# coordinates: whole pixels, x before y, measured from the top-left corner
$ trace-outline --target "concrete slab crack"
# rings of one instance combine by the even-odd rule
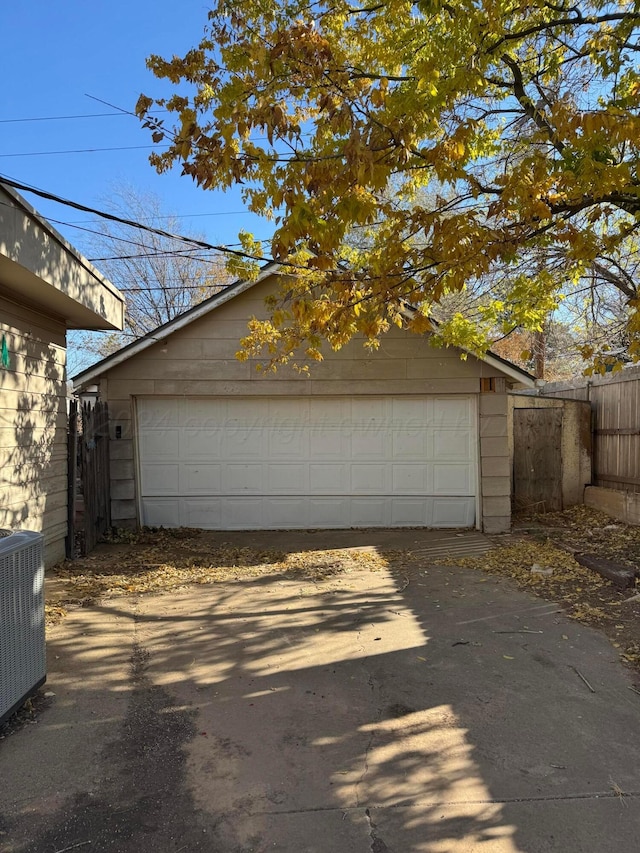
[[[369,808],[365,809],[365,815],[367,820],[371,842],[371,846],[370,847],[371,853],[391,853],[389,848],[376,832],[377,828],[372,819]]]
[[[369,754],[372,748],[375,735],[375,728],[371,733],[366,747],[364,757],[364,766],[360,777],[355,786],[355,806],[356,808],[360,807],[359,792],[359,788],[363,783],[368,773],[369,767]]]
[[[359,788],[366,778],[369,768],[369,755],[373,746],[376,733],[375,725],[373,726],[365,749],[363,770],[360,777],[355,786],[355,805],[357,809],[360,805],[359,796]],[[375,691],[376,687],[372,674],[370,673],[367,681],[368,685],[372,692]],[[378,708],[375,722],[376,726],[380,722],[382,715],[382,709]]]

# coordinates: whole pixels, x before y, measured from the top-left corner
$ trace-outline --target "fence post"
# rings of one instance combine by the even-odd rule
[[[76,555],[75,541],[76,529],[76,493],[77,469],[78,434],[78,404],[76,400],[71,400],[68,422],[68,460],[67,469],[68,473],[67,496],[67,533],[65,546],[67,559],[74,559]]]

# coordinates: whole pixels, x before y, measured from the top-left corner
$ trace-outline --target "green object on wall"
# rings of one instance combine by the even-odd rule
[[[8,347],[5,334],[2,335],[1,356],[1,363],[3,368],[8,369],[10,365],[10,359]]]

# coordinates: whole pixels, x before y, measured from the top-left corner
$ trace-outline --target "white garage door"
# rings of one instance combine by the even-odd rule
[[[475,398],[471,396],[426,397],[286,398],[141,398],[137,401],[142,523],[153,526],[188,526],[215,529],[267,529],[424,526],[429,527],[465,527],[474,525],[476,484],[476,429]]]

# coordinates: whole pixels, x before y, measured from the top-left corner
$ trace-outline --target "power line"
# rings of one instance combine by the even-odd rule
[[[201,249],[218,251],[246,259],[261,262],[272,260],[240,250],[232,249],[227,246],[213,244],[199,239],[175,234],[106,212],[59,196],[55,194],[15,180],[5,175],[0,174],[0,180],[7,185],[21,191],[25,191],[54,202],[116,222],[167,238],[186,243]],[[282,265],[299,268],[299,265],[284,261]]]
[[[81,114],[52,116],[26,117],[20,118],[0,119],[0,124],[37,122],[56,121],[84,119],[103,117],[122,117],[128,113],[122,113],[107,112],[103,113]],[[153,115],[168,112],[167,110],[159,110],[152,113]]]
[[[172,214],[152,217],[155,220],[164,220],[188,218],[211,217],[237,215],[245,215],[249,214],[254,215],[249,211],[243,210],[241,211],[219,211],[203,213],[183,214]],[[100,222],[100,219],[89,219],[87,220],[73,220],[64,224],[72,226],[83,224],[87,224]]]
[[[40,151],[32,152],[16,152],[0,154],[0,158],[30,157],[37,156],[64,155],[90,153],[96,153],[116,151],[141,150],[157,149],[160,146],[154,145],[140,145],[136,146],[126,146],[62,150]]]
[[[192,253],[200,251],[200,248],[156,250],[142,242],[114,235],[108,232],[91,229],[74,224],[64,220],[60,220],[49,216],[47,222],[62,226],[73,227],[79,230],[99,236],[109,240],[115,240],[143,248],[145,251],[137,254],[113,256],[102,258],[87,258],[90,262],[124,260],[157,257],[178,257],[205,263],[214,263],[216,259],[199,257]],[[11,204],[0,201],[0,205],[9,208],[13,208]],[[243,245],[240,243],[230,243],[226,245],[232,247]],[[99,222],[102,220],[87,220],[93,222]]]
[[[130,287],[121,286],[119,283],[113,282],[119,291],[123,293],[131,293],[142,292],[162,294],[163,292],[176,290],[181,291],[185,291],[200,290],[204,293],[211,290],[220,290],[227,285],[210,284],[190,285],[168,285],[164,284]],[[212,294],[203,295],[203,302],[207,296]]]
[[[105,238],[137,246],[147,250],[152,248],[140,241],[118,236],[114,234],[89,228],[62,220],[52,218],[48,216],[48,221],[56,224],[74,228],[78,230]],[[148,251],[143,254],[129,257],[143,257],[157,254],[162,255],[170,254],[173,255],[181,255],[185,252],[190,252],[197,251],[196,249],[180,250],[167,250],[158,251]],[[103,258],[95,260],[115,260],[121,258]],[[98,222],[101,220],[91,220]],[[122,259],[128,259],[123,257]]]

